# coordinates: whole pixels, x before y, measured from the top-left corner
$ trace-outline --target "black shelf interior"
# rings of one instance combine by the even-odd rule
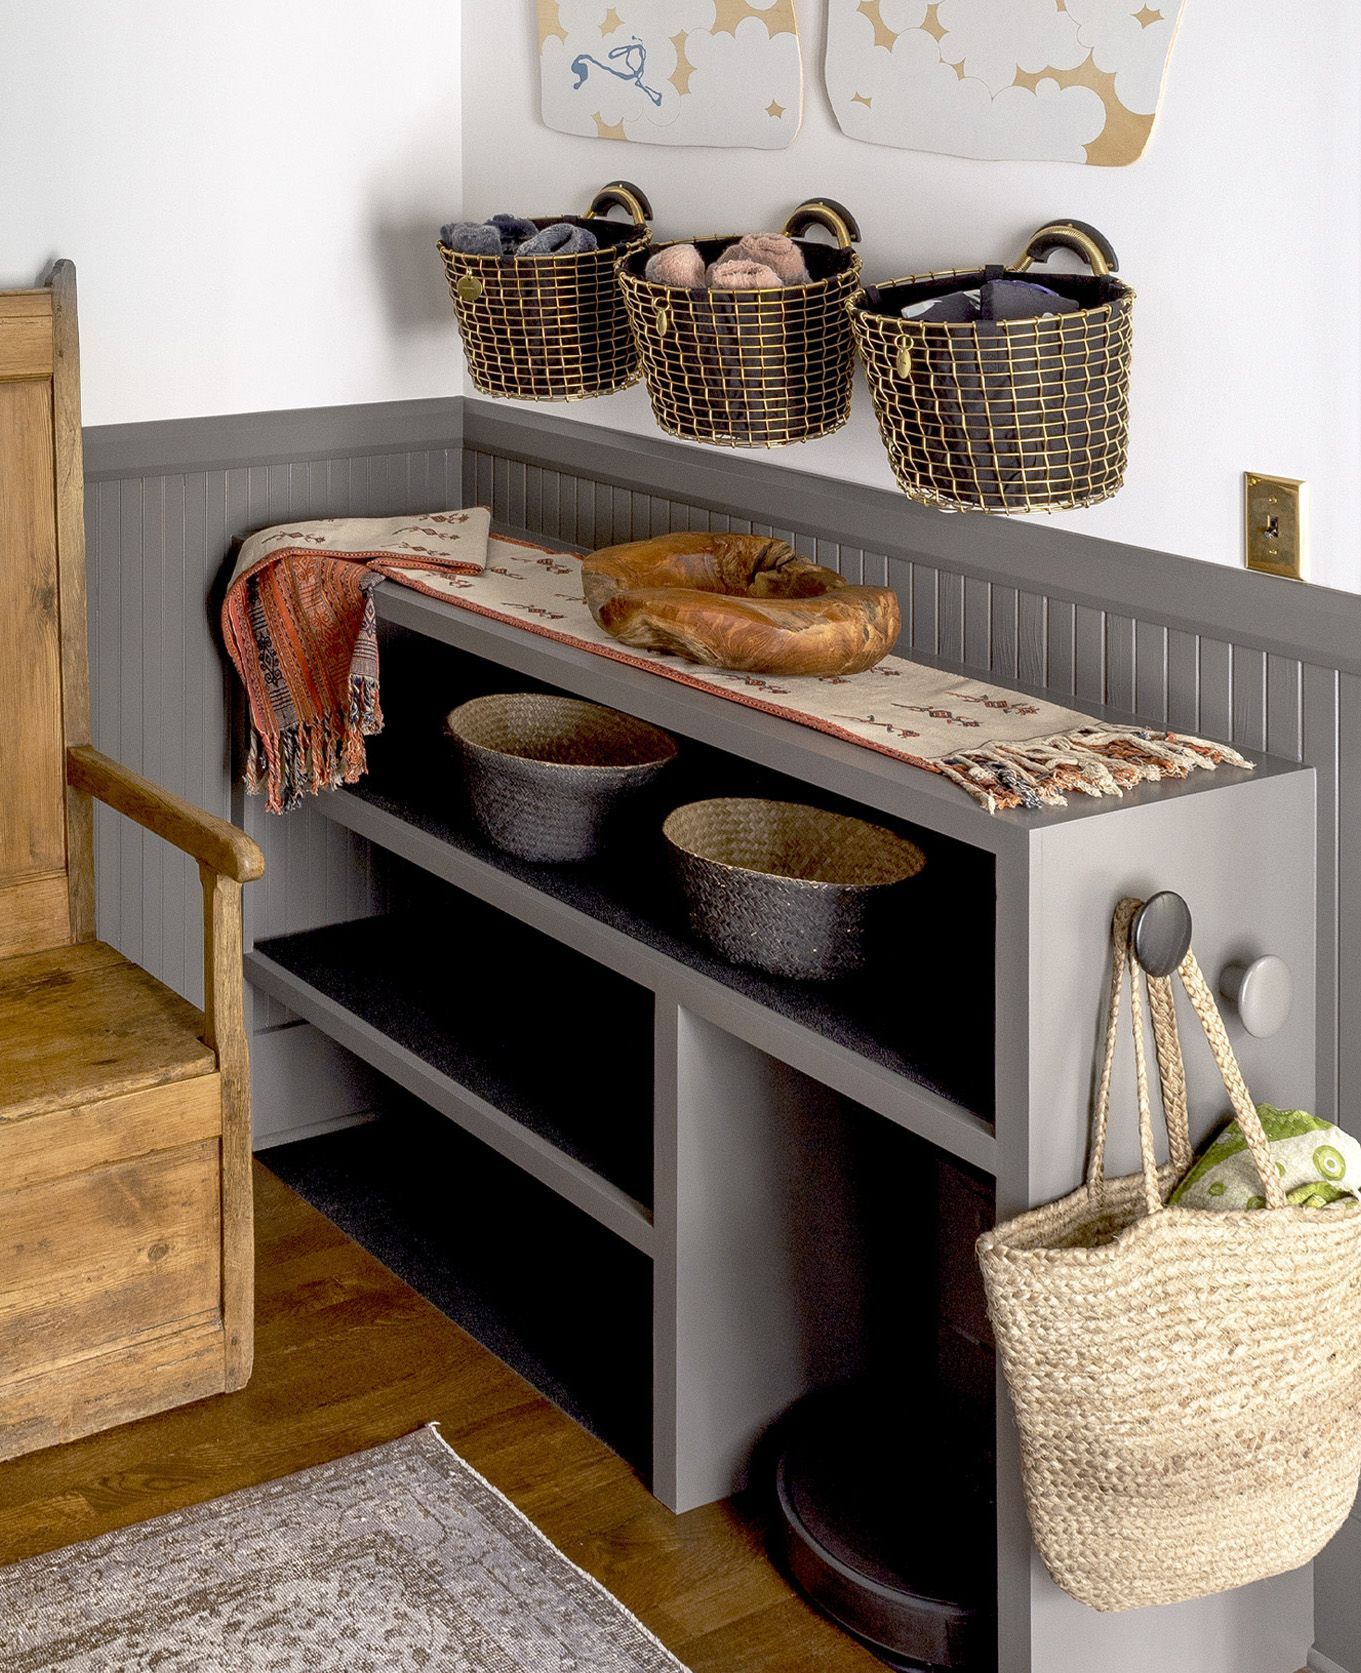
[[[651,993],[473,898],[415,873],[405,906],[391,914],[263,940],[258,950],[439,1071],[650,1208],[653,1198],[653,1005]]]
[[[651,1442],[651,1261],[482,1144],[416,1101],[401,1098],[390,1112],[363,1126],[270,1149],[262,1159],[280,1178],[513,1369],[647,1476]]]
[[[868,968],[859,976],[829,984],[784,981],[728,963],[695,939],[689,928],[659,830],[670,809],[700,797],[729,794],[808,802],[864,817],[863,810],[719,751],[682,739],[680,756],[619,826],[601,858],[572,866],[524,862],[485,842],[463,806],[457,757],[443,730],[447,712],[468,697],[494,691],[551,689],[494,664],[390,627],[383,638],[386,732],[370,744],[370,773],[351,794],[740,993],[984,1118],[993,1115],[993,1001],[995,885],[991,855],[875,813],[871,818],[917,841],[927,855],[927,867],[884,908]]]

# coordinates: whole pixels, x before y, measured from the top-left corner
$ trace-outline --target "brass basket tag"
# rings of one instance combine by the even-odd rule
[[[483,294],[484,288],[482,281],[471,273],[466,272],[457,280],[456,291],[459,301],[466,303],[473,303],[480,299]]]

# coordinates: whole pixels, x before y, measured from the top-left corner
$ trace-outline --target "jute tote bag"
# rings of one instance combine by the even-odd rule
[[[1028,1510],[1037,1546],[1056,1584],[1084,1603],[1108,1611],[1187,1600],[1284,1572],[1308,1562],[1340,1527],[1353,1504],[1361,1462],[1361,1202],[1319,1209],[1288,1206],[1263,1130],[1195,955],[1188,954],[1178,973],[1211,1047],[1262,1184],[1265,1209],[1225,1213],[1165,1206],[1165,1199],[1192,1159],[1171,979],[1148,979],[1171,1160],[1160,1169],[1155,1155],[1139,971],[1133,960],[1129,929],[1139,901],[1123,900],[1117,910],[1105,1050],[1094,1109],[1087,1183],[1070,1196],[1005,1223],[978,1241],[992,1321],[1015,1412]],[[1119,1011],[1126,970],[1130,978],[1142,1167],[1139,1175],[1106,1179],[1104,1153]]]

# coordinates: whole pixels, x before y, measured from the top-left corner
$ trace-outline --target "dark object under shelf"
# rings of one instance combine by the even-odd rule
[[[817,1392],[792,1407],[768,1441],[774,1465],[775,1520],[773,1542],[782,1564],[805,1595],[890,1667],[917,1673],[983,1673],[995,1666],[995,1524],[991,1414],[932,1387],[923,1377],[859,1382]]]

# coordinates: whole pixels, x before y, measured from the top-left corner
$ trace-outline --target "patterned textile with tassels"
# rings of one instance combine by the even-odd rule
[[[382,730],[376,621],[371,591],[380,579],[399,570],[430,575],[480,574],[486,563],[490,513],[485,507],[392,518],[311,520],[264,530],[245,540],[222,609],[222,627],[227,649],[246,689],[250,720],[244,780],[250,794],[265,789],[267,809],[277,813],[296,806],[303,796],[357,781],[366,768],[365,739]]]

